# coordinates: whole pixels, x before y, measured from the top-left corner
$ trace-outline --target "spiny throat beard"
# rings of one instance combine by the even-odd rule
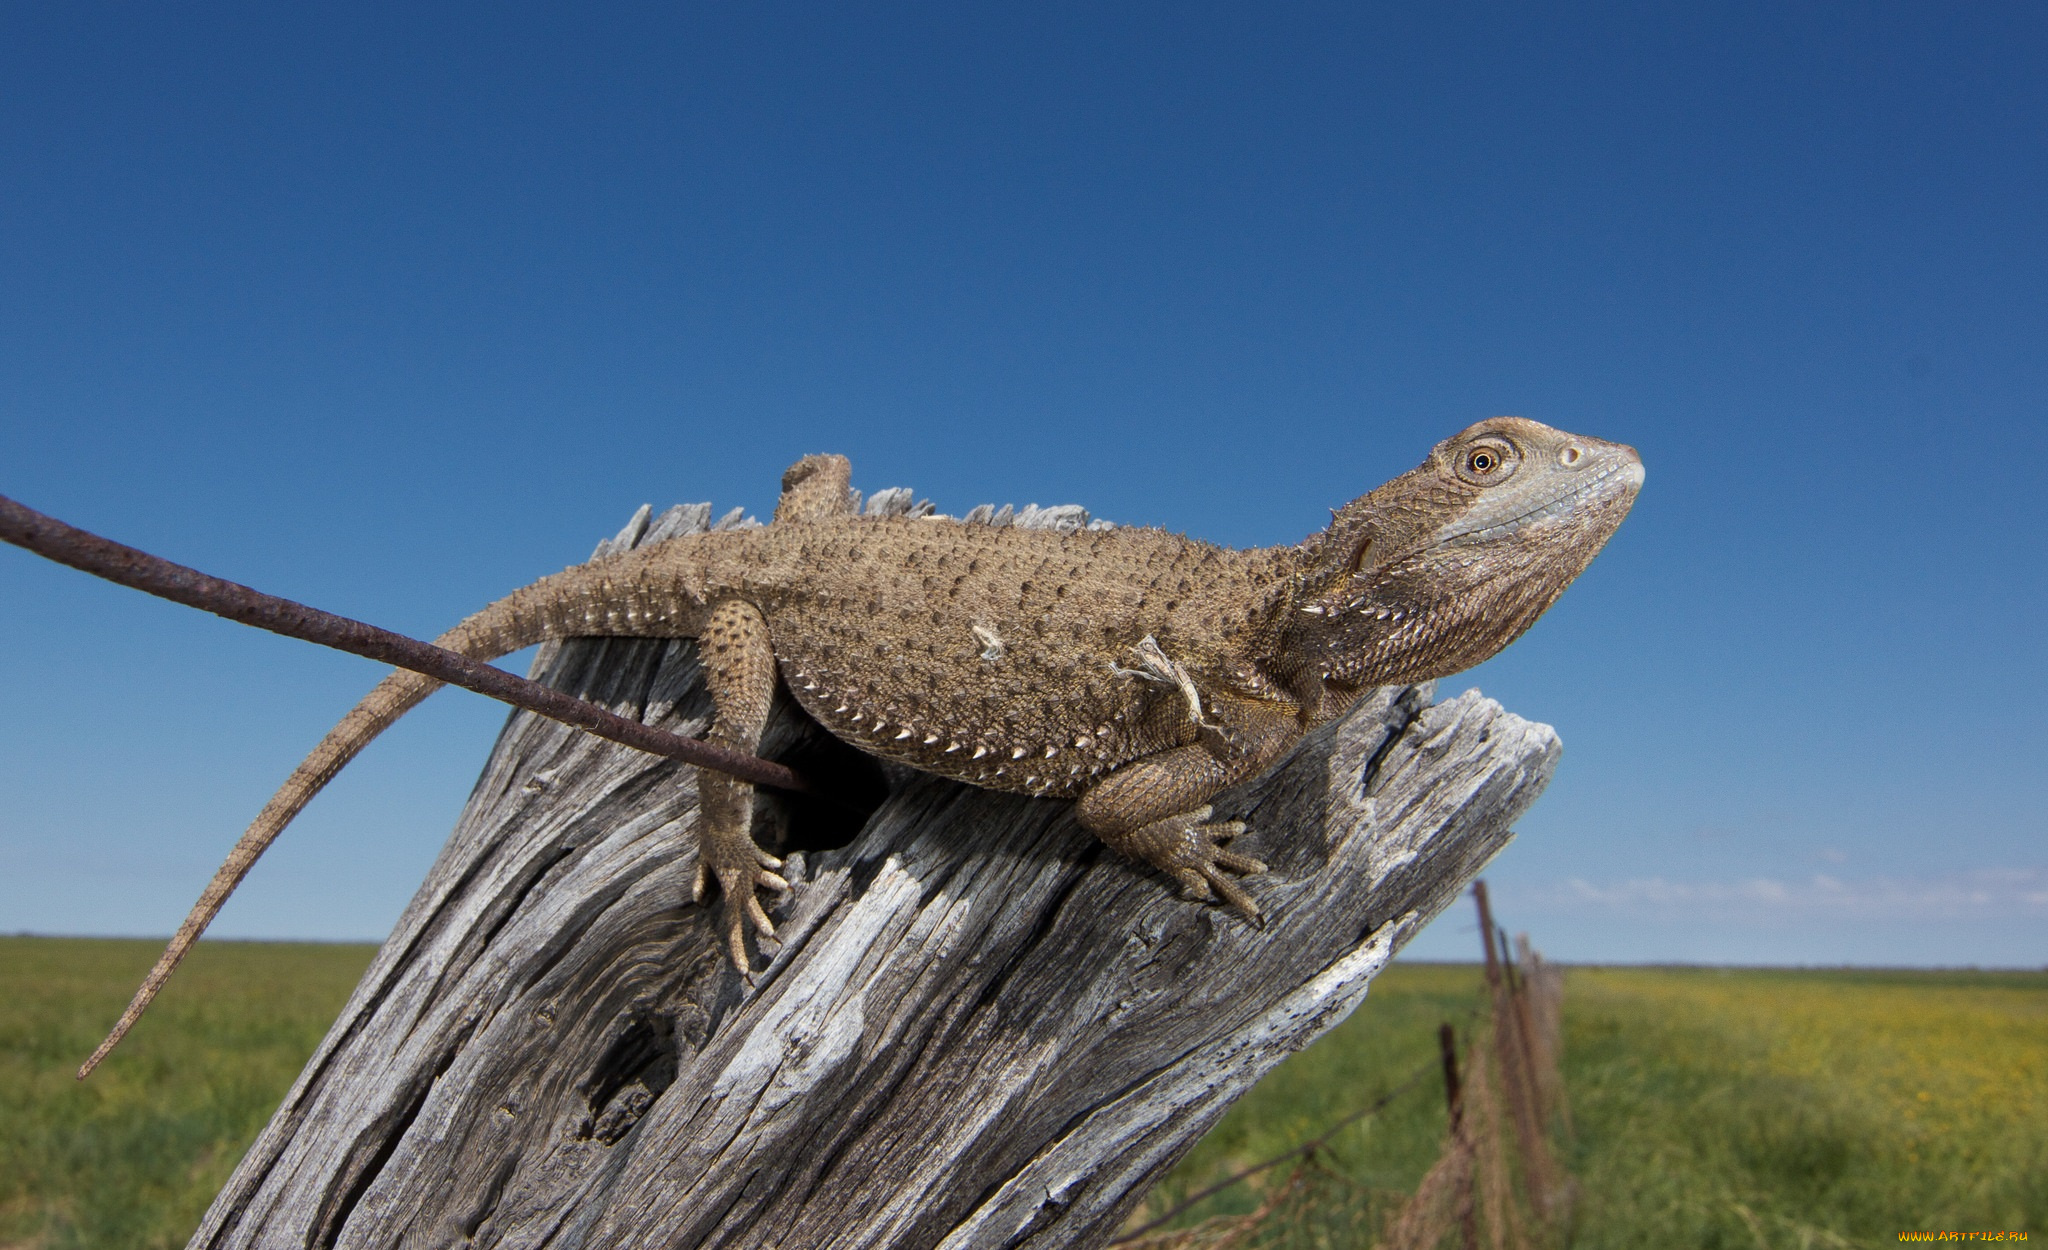
[[[1628,500],[1589,504],[1567,517],[1526,526],[1506,538],[1480,543],[1445,543],[1366,573],[1369,588],[1340,612],[1328,612],[1317,623],[1326,678],[1357,687],[1415,682],[1458,672],[1487,660],[1521,636],[1584,570],[1626,514]]]

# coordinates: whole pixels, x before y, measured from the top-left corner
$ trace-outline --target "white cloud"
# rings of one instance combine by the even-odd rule
[[[1576,877],[1551,888],[1531,892],[1539,905],[1569,909],[1599,909],[1642,916],[1662,916],[1674,919],[1750,916],[1764,914],[1896,919],[1903,921],[1957,918],[1994,919],[2004,916],[2038,917],[2048,912],[2048,868],[2011,868],[1940,874],[1915,879],[1877,878],[1850,880],[1822,873],[1799,880],[1757,877],[1727,882],[1674,881],[1659,877],[1600,884]]]

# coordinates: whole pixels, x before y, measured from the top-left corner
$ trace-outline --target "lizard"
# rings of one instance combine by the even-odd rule
[[[1072,801],[1079,824],[1117,852],[1166,873],[1190,900],[1221,901],[1255,922],[1260,909],[1242,882],[1266,866],[1230,848],[1244,822],[1213,819],[1212,797],[1273,767],[1307,732],[1343,714],[1371,688],[1445,676],[1484,661],[1524,633],[1593,559],[1629,512],[1644,476],[1634,448],[1558,430],[1524,417],[1483,420],[1435,446],[1419,467],[1334,510],[1330,526],[1293,546],[1231,550],[1156,528],[1024,529],[925,516],[861,517],[846,457],[809,455],[787,469],[771,524],[679,536],[570,567],[502,597],[437,639],[438,646],[484,661],[545,641],[588,636],[695,638],[713,703],[708,741],[748,754],[756,751],[778,686],[835,736],[881,758],[985,788]],[[385,678],[323,738],[261,810],[208,885],[81,1078],[121,1040],[266,847],[348,761],[441,683],[403,669]],[[750,977],[746,933],[776,934],[761,895],[788,891],[782,863],[751,840],[752,784],[700,768],[696,903],[722,895],[721,938],[733,967]]]

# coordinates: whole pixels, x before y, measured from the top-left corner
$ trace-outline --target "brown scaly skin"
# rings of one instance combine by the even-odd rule
[[[1151,528],[1058,533],[921,518],[858,518],[844,457],[810,456],[787,471],[773,525],[677,538],[575,567],[507,595],[437,640],[442,646],[485,660],[549,639],[582,636],[698,637],[716,712],[711,740],[748,752],[756,750],[778,679],[832,733],[876,755],[983,787],[1076,800],[1079,822],[1113,848],[1168,872],[1192,898],[1221,897],[1251,918],[1259,909],[1233,878],[1264,867],[1221,846],[1244,826],[1209,820],[1212,796],[1271,767],[1308,730],[1345,712],[1367,688],[1441,676],[1478,664],[1521,635],[1589,563],[1628,512],[1643,476],[1633,449],[1507,416],[1479,423],[1436,447],[1422,465],[1338,510],[1329,529],[1294,547],[1232,551]],[[124,1033],[259,854],[347,760],[439,683],[405,671],[388,677],[321,742],[244,834],[89,1069]],[[745,925],[774,934],[757,892],[788,887],[749,836],[752,786],[718,772],[700,771],[701,839],[696,898],[717,882],[731,961],[746,971]]]

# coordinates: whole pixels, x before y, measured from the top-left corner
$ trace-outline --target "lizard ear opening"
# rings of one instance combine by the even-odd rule
[[[1372,552],[1374,544],[1372,535],[1367,533],[1360,536],[1353,550],[1345,562],[1345,571],[1347,575],[1355,575],[1364,567]]]

